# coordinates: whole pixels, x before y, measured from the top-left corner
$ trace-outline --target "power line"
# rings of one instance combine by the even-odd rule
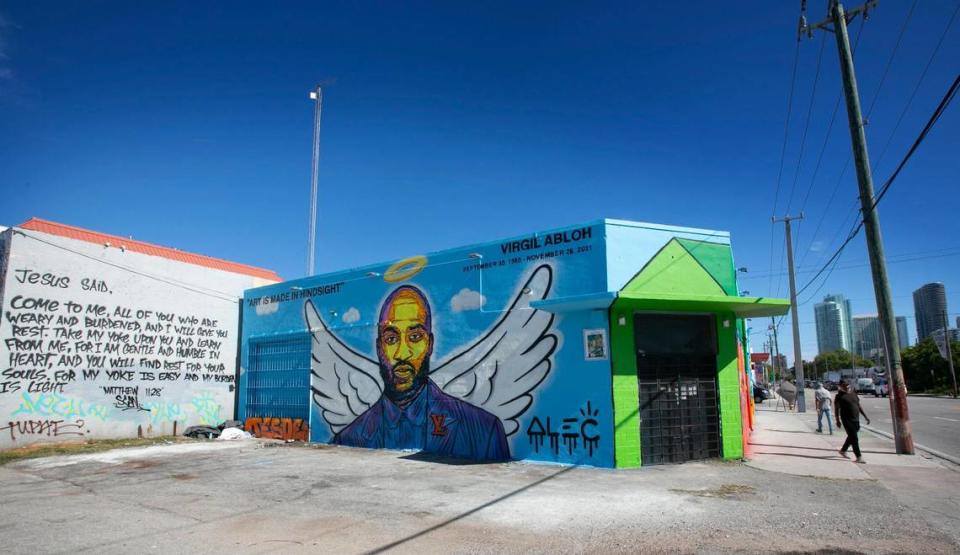
[[[888,74],[899,48],[918,1],[914,0],[901,26],[897,39],[889,56],[882,75],[879,81],[866,115],[866,120],[870,117],[878,99]],[[851,159],[851,155],[848,155],[835,186],[812,236],[810,244],[814,243],[838,190]],[[834,110],[821,153],[821,158],[827,145],[827,141],[842,97],[838,95]],[[853,53],[855,54],[867,19],[863,18],[859,27],[853,48]],[[809,248],[801,256],[801,266],[805,260]],[[813,179],[806,195],[809,196],[814,184]],[[819,169],[820,162],[818,158],[817,169]],[[806,206],[806,197],[802,206]],[[815,169],[814,180],[816,175]]]
[[[902,25],[893,49],[887,61],[876,91],[870,105],[867,110],[867,119],[871,114],[873,109],[879,97],[879,93],[882,88],[906,30],[915,8],[919,0],[914,0],[906,16]]]
[[[914,1],[901,26],[897,39],[885,66],[885,68],[866,114],[866,119],[868,120],[879,97],[890,68],[898,50],[918,0]],[[811,245],[815,242],[816,237],[834,199],[851,160],[849,153],[846,161],[829,200],[821,216],[811,240]],[[840,104],[841,95],[838,96],[821,153],[821,157],[826,147],[832,125]],[[865,26],[866,18],[862,18],[853,48],[853,53],[855,54],[862,32]],[[813,178],[807,194],[808,197],[812,190],[814,182]],[[808,250],[802,254],[801,263],[805,260]],[[818,158],[817,169],[819,169],[820,162]],[[806,197],[802,205],[806,206]],[[814,179],[816,175],[815,170]]]
[[[932,116],[896,169],[881,188],[874,201],[872,206],[876,207],[888,190],[907,162],[917,149],[932,128],[940,118],[947,107],[955,96],[957,91],[960,86],[960,74],[958,74],[950,88],[940,103]],[[957,8],[960,9],[960,3]]]
[[[901,315],[896,318],[903,318],[909,320],[916,320],[916,315]],[[813,320],[808,321],[804,321],[800,322],[800,325],[815,325],[817,321]],[[960,311],[955,313],[947,313],[946,316],[960,316]],[[761,331],[765,333],[767,330],[766,326]],[[876,317],[875,313],[864,316],[872,316]],[[757,331],[751,333],[760,333],[761,329]],[[850,317],[859,317],[859,315],[853,315]]]
[[[792,109],[796,80],[800,47],[800,41],[799,36],[796,44],[790,83],[790,90],[788,96],[788,100],[781,154],[776,184],[775,194],[771,214],[771,218],[776,217],[777,207],[782,181],[782,177],[789,134],[790,122],[792,114]],[[771,223],[770,266],[770,271],[773,272],[773,267],[775,240],[775,224]],[[771,279],[768,288],[772,287],[772,277]]]
[[[960,249],[953,247],[954,248],[940,249],[933,251],[923,251],[916,253],[906,253],[899,255],[893,255],[888,258],[888,264],[896,264],[916,261],[921,260],[960,256]],[[836,268],[842,270],[849,269],[860,268],[869,266],[869,262],[841,265]],[[795,273],[811,273],[815,271],[816,266],[810,266],[802,269],[798,268]],[[759,275],[757,276],[740,276],[740,280],[754,278],[758,279],[768,277],[765,275]],[[896,258],[898,260],[890,260]]]
[[[821,65],[826,42],[826,34],[823,34],[817,60],[811,95],[802,135],[795,174],[788,198],[785,213],[789,213],[796,186],[799,179],[800,171],[804,154],[806,138],[808,133],[819,80]]]
[[[796,168],[794,173],[794,177],[787,200],[785,213],[789,214],[796,187],[799,180],[800,172],[804,156],[806,142],[815,101],[820,72],[822,65],[822,60],[826,42],[826,35],[822,35],[821,46],[818,54],[808,109],[806,116],[800,143]],[[777,296],[779,293],[782,281],[782,276],[777,281]],[[784,254],[782,251],[781,258],[781,268],[783,265],[783,260]],[[793,246],[788,244],[787,251]],[[790,241],[789,235],[786,240]]]
[[[821,149],[818,155],[814,170],[811,179],[810,184],[804,197],[801,204],[800,212],[804,212],[808,200],[811,193],[824,156],[835,120],[837,114],[841,103],[841,97],[838,95],[828,126]]]
[[[915,0],[903,22],[893,49],[888,59],[882,76],[874,93],[870,106],[867,111],[866,120],[869,118],[878,99],[893,61],[898,50],[918,0]],[[822,214],[811,240],[811,246],[814,242],[838,190],[852,157],[848,154],[846,161],[829,200]],[[867,18],[863,18],[857,34],[853,48],[855,54]],[[838,97],[834,112],[834,116],[840,103],[840,95]],[[801,264],[805,261],[807,250],[801,257]],[[826,139],[823,147],[826,148]],[[812,190],[813,182],[810,184]],[[831,128],[833,121],[831,118]]]
[[[843,97],[842,94],[838,94],[830,121],[811,181],[801,207],[801,212],[805,207],[808,199],[812,191],[821,163],[821,161],[829,141],[831,131]],[[814,232],[811,238],[811,246],[816,239],[832,203],[835,198],[851,160],[851,155],[848,154],[847,159],[834,186],[832,193],[819,219]],[[865,25],[866,19],[863,18],[858,29],[852,50],[853,54],[856,53]],[[806,258],[808,250],[804,250],[801,256],[800,265],[802,265]],[[879,92],[879,88],[875,94],[875,99]]]
[[[824,287],[827,282],[835,269],[837,268],[837,264],[839,263],[840,257],[837,257],[827,274],[821,282],[817,289],[813,291],[807,299],[800,303],[800,305],[805,305],[815,299],[820,290]]]
[[[960,9],[960,3],[958,3],[952,14],[922,72],[904,108],[901,112],[881,152],[873,166],[874,168],[878,167],[889,147],[896,132],[909,109],[924,79],[944,40],[949,32]]]
[[[921,132],[896,169],[886,181],[873,203],[871,209],[875,208],[898,176],[903,168],[915,152],[952,101],[960,85],[960,75],[958,75]],[[856,225],[850,232],[845,240],[813,278],[808,281],[797,293],[800,294],[819,278],[831,263],[837,259],[846,247],[856,236],[863,227],[863,220],[859,219]]]

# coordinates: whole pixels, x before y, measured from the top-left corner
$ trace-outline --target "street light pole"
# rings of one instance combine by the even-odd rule
[[[309,98],[315,101],[314,127],[311,174],[311,189],[308,231],[308,252],[307,275],[311,276],[315,274],[315,248],[317,213],[318,181],[319,161],[320,128],[322,105],[323,84],[322,83],[309,93]]]

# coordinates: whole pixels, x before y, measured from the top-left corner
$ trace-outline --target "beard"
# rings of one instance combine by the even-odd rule
[[[411,363],[401,361],[391,366],[387,361],[380,360],[380,371],[384,384],[384,394],[392,401],[400,407],[404,407],[416,397],[426,383],[429,375],[429,358],[425,358],[418,371]],[[397,375],[398,371],[405,374],[408,372],[412,374],[410,387],[401,392],[397,387],[408,380]]]

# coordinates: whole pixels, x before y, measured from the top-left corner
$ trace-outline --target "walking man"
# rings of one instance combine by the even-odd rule
[[[832,407],[833,403],[830,393],[825,387],[821,381],[818,388],[815,391],[815,401],[818,414],[818,433],[823,433],[822,422],[825,415],[831,436],[833,432]]]
[[[857,463],[864,463],[859,446],[858,433],[860,426],[859,415],[863,415],[869,426],[870,420],[861,407],[857,394],[851,390],[846,382],[840,382],[839,391],[834,401],[834,406],[837,425],[845,430],[847,437],[842,447],[839,451],[840,455],[847,458],[847,449],[852,447]]]

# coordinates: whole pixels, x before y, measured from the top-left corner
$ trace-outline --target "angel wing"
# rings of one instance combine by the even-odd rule
[[[352,422],[380,398],[383,388],[377,362],[355,351],[346,345],[326,326],[312,302],[308,299],[304,306],[304,317],[312,336],[311,361],[311,389],[313,402],[319,406],[323,417],[335,435]]]
[[[506,436],[515,433],[519,427],[517,418],[525,412],[532,402],[532,391],[547,377],[552,367],[552,357],[558,345],[558,337],[552,328],[554,314],[530,308],[529,302],[546,298],[552,286],[553,269],[545,264],[536,268],[520,288],[502,317],[477,341],[439,363],[431,373],[431,379],[447,393],[482,408],[498,417],[503,423]]]

